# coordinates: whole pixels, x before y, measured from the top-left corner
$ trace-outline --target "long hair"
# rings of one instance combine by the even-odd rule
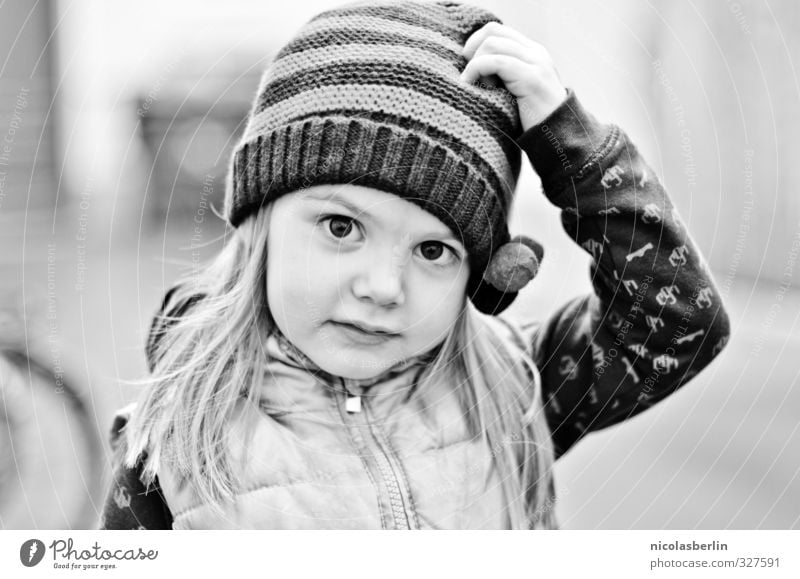
[[[236,490],[231,460],[225,451],[229,417],[242,398],[253,403],[266,370],[264,346],[272,321],[267,307],[266,284],[267,234],[271,204],[242,223],[217,256],[195,275],[182,279],[176,286],[169,302],[192,305],[172,315],[166,314],[155,320],[157,339],[147,345],[151,375],[140,382],[144,387],[133,416],[126,427],[125,465],[131,467],[142,461],[142,482],[152,484],[162,465],[169,465],[181,480],[188,481],[202,500],[215,504],[231,498]]]
[[[168,465],[181,481],[187,482],[202,501],[220,506],[238,491],[231,459],[225,452],[229,418],[242,399],[257,405],[257,394],[266,370],[265,342],[274,325],[266,295],[267,234],[271,204],[241,224],[217,257],[195,276],[180,282],[170,302],[193,304],[179,314],[162,318],[164,325],[151,353],[151,377],[141,381],[145,386],[136,410],[126,429],[127,445],[125,464],[131,468],[141,460],[143,483],[152,484],[162,465]],[[553,528],[555,524],[551,508],[553,448],[542,408],[540,374],[531,358],[505,341],[465,297],[465,305],[437,354],[420,378],[418,391],[423,392],[426,378],[445,376],[454,387],[472,438],[484,438],[500,476],[512,529]]]
[[[540,372],[530,356],[501,335],[493,324],[467,301],[452,330],[446,338],[439,353],[425,374],[433,375],[443,371],[452,385],[466,420],[469,433],[474,438],[483,438],[491,453],[506,500],[511,529],[552,529],[557,527],[554,509],[554,486],[552,472],[554,457],[552,441],[543,408]],[[418,390],[424,397],[424,386]]]

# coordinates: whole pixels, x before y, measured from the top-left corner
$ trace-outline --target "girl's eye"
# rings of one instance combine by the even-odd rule
[[[424,257],[430,261],[434,261],[438,259],[444,252],[444,248],[442,244],[434,242],[424,242],[421,246],[421,251]]]
[[[424,259],[433,262],[440,262],[435,265],[447,265],[456,260],[458,256],[456,252],[443,243],[435,241],[428,241],[422,243],[420,246],[420,252]]]
[[[335,238],[342,239],[346,238],[351,232],[354,226],[354,220],[344,216],[333,215],[323,219],[328,221],[328,229]]]
[[[459,256],[458,252],[442,242],[436,241],[428,241],[421,243],[418,247],[420,253],[425,260],[437,266],[444,267],[459,261]],[[354,229],[360,231],[358,223],[355,219],[342,215],[330,215],[320,218],[319,223],[323,224],[327,222],[327,229],[331,236],[339,240],[343,240],[351,238]]]

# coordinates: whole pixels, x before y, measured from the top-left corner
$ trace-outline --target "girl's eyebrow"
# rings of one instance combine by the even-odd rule
[[[348,200],[338,196],[336,192],[326,193],[328,194],[316,191],[308,191],[302,194],[303,198],[320,201],[333,202],[338,204],[344,207],[353,213],[362,216],[371,221],[375,221],[374,217],[368,212],[352,203]]]
[[[359,207],[350,201],[338,195],[336,192],[324,193],[320,191],[307,191],[302,194],[302,198],[319,201],[332,202],[340,205],[358,216],[374,223],[378,223],[377,219],[367,211]],[[439,237],[447,241],[451,241],[459,244],[463,243],[455,237],[449,229],[445,230],[432,231],[420,237]]]

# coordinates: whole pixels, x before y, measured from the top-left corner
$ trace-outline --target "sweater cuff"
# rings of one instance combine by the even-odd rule
[[[517,143],[527,155],[534,169],[540,177],[545,193],[549,196],[558,194],[566,183],[573,177],[583,173],[586,167],[601,158],[603,151],[608,151],[609,142],[614,136],[613,126],[601,123],[593,115],[583,108],[572,89],[567,89],[567,98],[542,122],[528,129],[517,139]]]

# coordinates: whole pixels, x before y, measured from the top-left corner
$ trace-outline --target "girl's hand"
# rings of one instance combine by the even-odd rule
[[[491,22],[474,32],[467,40],[462,53],[468,62],[461,76],[462,80],[469,83],[496,75],[517,100],[523,132],[544,120],[565,100],[567,93],[561,82],[549,53],[543,46],[529,39],[517,31],[496,22]]]

